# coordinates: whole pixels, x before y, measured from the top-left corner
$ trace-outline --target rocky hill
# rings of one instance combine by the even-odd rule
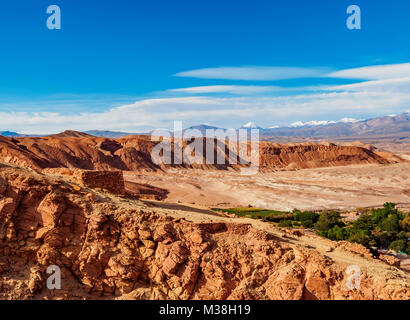
[[[132,136],[116,139],[97,137],[73,131],[67,131],[57,135],[31,138],[27,137],[14,138],[0,137],[0,162],[8,163],[39,170],[47,168],[75,168],[93,170],[141,170],[152,171],[166,169],[165,165],[159,166],[153,163],[151,154],[156,142],[151,141],[150,136]],[[358,146],[340,146],[328,143],[318,144],[309,143],[299,144],[288,144],[284,145],[267,142],[260,142],[260,170],[292,169],[322,167],[355,164],[375,163],[384,164],[401,161],[399,157],[394,158],[388,154],[382,155],[371,149]],[[214,142],[214,154],[220,151],[225,159],[225,164],[215,165],[205,164],[206,142],[204,142],[204,149],[199,155],[203,160],[204,164],[198,165],[186,163],[170,166],[185,168],[220,169],[225,170],[229,168],[238,169],[238,166],[229,164],[229,145],[222,143],[222,147],[218,147]],[[185,140],[183,145],[184,149],[190,144]]]
[[[252,224],[217,221],[203,223],[170,217],[171,212],[164,209],[147,207],[138,201],[123,199],[89,189],[56,176],[35,173],[31,170],[1,165],[0,170],[0,289],[0,299],[82,299],[87,298],[100,299],[401,299],[410,300],[409,274],[372,258],[364,248],[348,248],[345,244],[329,243],[322,251],[299,240],[297,234],[276,234],[255,228]],[[60,267],[62,279],[61,290],[50,290],[46,287],[47,269],[51,265]],[[361,269],[360,289],[348,289],[346,268],[353,263]],[[311,239],[314,245],[322,244],[320,239]]]

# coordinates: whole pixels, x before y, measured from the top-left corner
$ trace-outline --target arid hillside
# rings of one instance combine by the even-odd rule
[[[39,174],[31,170],[2,165],[0,169],[0,288],[0,299],[82,299],[86,298],[103,299],[404,299],[410,299],[409,274],[372,257],[364,247],[302,235],[300,231],[286,233],[255,221],[222,217],[214,213],[150,207],[140,201],[123,198],[84,187],[63,176]],[[52,265],[61,268],[62,281],[61,290],[50,291],[46,286],[47,268]],[[345,269],[353,264],[361,270],[360,290],[348,286],[349,276]]]
[[[62,134],[44,137],[30,138],[14,138],[0,137],[0,161],[39,170],[47,168],[75,168],[93,170],[135,170],[154,171],[161,170],[168,166],[154,164],[151,158],[151,153],[156,143],[147,136],[131,136],[118,139],[112,139],[95,137],[82,133],[71,131],[67,131]],[[384,155],[378,154],[373,150],[357,146],[342,146],[326,143],[319,144],[309,143],[284,145],[267,142],[260,142],[260,169],[266,171],[286,168],[291,169],[310,168],[359,164],[386,164],[401,161],[399,157],[393,158],[388,154]],[[207,164],[204,158],[206,146],[211,142],[207,141],[204,145],[204,149],[198,156],[204,159],[202,164],[192,164],[184,163],[180,165],[171,165],[172,167],[187,168],[216,169],[238,169],[238,166],[229,164],[229,145],[223,143],[220,147],[215,141],[211,146],[214,150],[215,159],[218,152],[223,155],[226,164],[214,165]],[[190,144],[184,140],[183,146],[184,150]]]

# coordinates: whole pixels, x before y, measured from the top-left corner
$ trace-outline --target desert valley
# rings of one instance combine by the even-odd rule
[[[359,134],[351,128],[347,132],[338,127],[335,135],[329,134],[329,128],[321,127],[327,134],[264,132],[259,151],[260,166],[258,175],[240,176],[239,165],[188,165],[158,165],[152,162],[151,153],[155,144],[148,135],[129,135],[113,138],[66,130],[60,134],[34,137],[26,136],[0,137],[0,299],[401,299],[410,300],[410,270],[409,259],[405,252],[410,230],[410,129],[408,115],[400,118],[400,132],[389,131],[383,119],[375,121],[387,131],[371,131]],[[50,265],[61,267],[62,289],[50,290],[47,286],[47,269]],[[353,265],[360,269],[360,287],[349,288],[350,275],[346,270]],[[380,254],[380,250],[396,242],[400,254]],[[356,229],[367,218],[373,220],[369,234]],[[229,145],[225,143],[223,149],[228,159]],[[337,219],[330,225],[336,211]]]

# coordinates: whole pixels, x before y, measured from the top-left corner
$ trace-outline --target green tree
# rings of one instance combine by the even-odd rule
[[[280,227],[288,228],[292,228],[292,221],[290,220],[281,220],[278,225]]]
[[[375,223],[378,224],[383,220],[387,218],[390,215],[396,215],[398,214],[398,210],[395,208],[395,204],[394,203],[386,202],[383,207],[384,208],[373,209],[372,212],[372,218]]]
[[[407,213],[407,215],[403,217],[404,218],[400,221],[399,225],[400,223],[400,227],[403,231],[407,232],[410,232],[410,213]]]
[[[391,234],[385,231],[381,231],[379,227],[372,232],[372,233],[374,240],[375,238],[376,245],[377,247],[382,248],[388,248],[393,239],[392,238]]]
[[[389,248],[398,252],[403,251],[405,250],[406,246],[406,241],[402,240],[396,240],[391,243]]]
[[[340,213],[335,211],[330,211],[332,212],[326,212],[321,214],[316,224],[315,225],[315,229],[319,231],[327,231],[332,228],[336,225],[342,226],[344,224],[341,220]]]
[[[381,221],[379,225],[382,230],[385,231],[393,233],[397,233],[399,230],[399,225],[398,216],[396,215],[389,215],[389,216]]]
[[[310,219],[308,220],[302,220],[301,223],[304,228],[312,228],[314,226],[314,222]]]
[[[316,222],[319,217],[319,216],[317,213],[308,211],[302,212],[298,210],[295,210],[293,211],[294,215],[294,219],[295,221],[299,221],[312,220],[310,221]]]
[[[355,231],[351,232],[348,238],[348,241],[358,243],[364,245],[368,245],[368,244],[371,239],[370,237],[365,231],[361,230],[353,230]]]
[[[346,236],[346,231],[342,228],[337,225],[332,228],[328,230],[327,235],[328,238],[332,240],[338,240],[336,241],[344,240]]]
[[[368,213],[363,213],[353,224],[353,229],[358,230],[364,230],[369,232],[374,228],[374,224],[372,215]]]
[[[395,209],[396,204],[395,206],[395,204],[390,202],[385,202],[387,203],[384,203],[383,207],[390,212],[396,211],[397,213],[397,209]]]

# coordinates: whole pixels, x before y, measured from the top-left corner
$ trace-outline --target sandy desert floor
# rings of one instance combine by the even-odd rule
[[[164,201],[169,203],[192,204],[207,207],[233,207],[250,205],[257,207],[280,210],[291,210],[295,208],[306,210],[336,209],[343,209],[348,210],[363,207],[379,206],[388,201],[397,203],[399,207],[408,209],[410,205],[410,162],[388,165],[357,165],[338,167],[321,168],[292,171],[280,171],[269,173],[263,173],[253,176],[242,176],[238,173],[229,171],[175,170],[164,173],[154,173],[145,174],[138,172],[125,172],[125,179],[129,181],[148,184],[169,190],[168,198]]]

